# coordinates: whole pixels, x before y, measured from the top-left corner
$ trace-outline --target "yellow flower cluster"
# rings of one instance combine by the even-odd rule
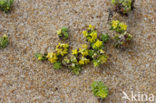
[[[120,29],[124,31],[128,30],[127,29],[127,25],[125,23],[121,22],[119,25]]]
[[[103,43],[102,41],[98,40],[93,44],[93,49],[98,49],[102,47]]]
[[[83,56],[82,57],[79,62],[80,66],[81,65],[87,64],[91,61]]]
[[[112,27],[113,29],[117,29],[118,25],[119,25],[119,21],[117,20],[113,20],[112,23]]]
[[[90,43],[96,42],[95,41],[97,38],[97,33],[94,26],[90,25],[89,24],[88,30],[86,30],[82,32],[84,36],[84,38],[85,36]]]
[[[72,50],[72,54],[75,55],[79,54],[78,53],[78,50],[76,49],[74,50]]]
[[[87,38],[90,43],[93,43],[97,38],[97,32],[95,31],[91,33],[90,32],[90,37]]]
[[[113,20],[111,23],[112,28],[111,26],[112,29],[117,31],[118,32],[122,32],[127,30],[127,25],[124,23],[117,20]]]
[[[88,49],[80,48],[79,49],[79,53],[81,53],[83,57],[84,56],[88,56],[89,52],[88,54]]]
[[[56,53],[52,52],[50,53],[48,53],[47,57],[50,62],[53,63],[57,62],[58,58]]]
[[[68,52],[69,45],[67,44],[63,44],[59,43],[56,47],[57,56],[58,55],[59,55],[63,56],[67,54]]]

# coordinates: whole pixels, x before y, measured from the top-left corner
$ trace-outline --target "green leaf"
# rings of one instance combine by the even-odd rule
[[[64,36],[64,39],[68,39],[68,33],[67,32],[63,32]]]
[[[53,68],[57,70],[61,68],[62,66],[61,62],[56,62],[53,64]]]
[[[61,31],[62,29],[62,32],[68,32],[68,28],[66,27],[62,27]]]

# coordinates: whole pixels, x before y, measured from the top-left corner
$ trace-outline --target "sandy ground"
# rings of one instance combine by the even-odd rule
[[[10,14],[6,14],[0,11],[0,35],[5,33],[9,35],[10,43],[8,47],[0,50],[0,103],[99,103],[98,99],[92,95],[90,85],[95,80],[102,80],[109,88],[109,96],[104,101],[104,103],[122,103],[126,100],[122,100],[122,91],[124,91],[130,96],[131,91],[149,94],[154,94],[156,97],[156,21],[156,0],[136,0],[134,12],[131,12],[127,18],[116,14],[116,18],[127,23],[128,25],[128,31],[133,34],[134,37],[133,42],[127,50],[123,51],[114,48],[109,43],[106,52],[110,55],[110,59],[106,66],[105,64],[99,68],[95,68],[91,65],[86,66],[79,76],[72,75],[70,71],[63,68],[57,71],[53,69],[51,64],[47,62],[40,62],[35,59],[34,53],[39,52],[43,53],[53,51],[56,44],[60,41],[56,34],[56,30],[64,26],[70,27],[70,37],[69,44],[74,48],[78,48],[80,44],[85,43],[85,39],[83,37],[81,32],[85,29],[88,24],[95,25],[99,33],[109,33],[112,37],[113,32],[109,30],[109,25],[107,21],[108,14],[107,9],[112,6],[109,0],[15,0],[13,11]]]

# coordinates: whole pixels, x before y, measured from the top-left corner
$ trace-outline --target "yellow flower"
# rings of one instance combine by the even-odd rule
[[[67,51],[69,50],[65,49],[61,52],[62,57],[63,56],[69,52]]]
[[[87,56],[89,54],[87,49],[85,49],[79,48],[79,52],[84,56]]]
[[[92,36],[88,38],[88,41],[92,43],[97,39],[97,32],[95,31],[91,33],[90,36]]]
[[[88,35],[87,31],[83,31],[82,34],[83,32],[84,37],[87,37]]]
[[[67,44],[63,44],[59,43],[56,47],[57,56],[58,55],[62,55],[63,56],[68,53],[68,49],[69,45]]]
[[[53,63],[57,61],[58,59],[57,55],[55,54],[57,53],[50,52],[52,53],[48,53],[47,57],[50,62]]]
[[[127,25],[126,24],[121,22],[119,25],[119,27],[122,29],[120,30],[126,31],[127,29]]]
[[[88,29],[90,30],[94,30],[95,28],[93,25],[89,25]]]
[[[82,48],[87,49],[88,47],[88,45],[86,44],[82,44]]]
[[[72,54],[75,55],[79,54],[78,53],[77,49],[73,50],[72,49]]]
[[[61,54],[63,50],[58,48],[56,48],[57,55],[60,55]]]
[[[115,29],[118,27],[119,21],[117,20],[113,20],[112,23],[112,28]]]
[[[88,51],[89,50],[85,50],[81,53],[83,56],[87,56],[89,54]]]
[[[102,46],[103,42],[99,40],[97,40],[96,43],[93,44],[93,49],[98,48],[100,48]]]
[[[60,35],[62,31],[61,30],[60,28],[57,32],[58,35]]]

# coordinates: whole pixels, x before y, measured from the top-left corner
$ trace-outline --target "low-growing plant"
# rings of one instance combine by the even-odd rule
[[[133,9],[134,1],[135,0],[112,0],[112,4],[115,5],[115,11],[116,11],[122,14],[126,14]]]
[[[57,31],[57,33],[60,39],[64,39],[64,40],[68,39],[69,35],[68,32],[68,28],[64,27],[63,27]]]
[[[9,12],[11,10],[14,0],[0,0],[0,9],[6,12]]]
[[[108,87],[104,85],[104,83],[100,81],[94,81],[91,85],[92,93],[93,91],[94,96],[98,97],[102,99],[105,99],[108,95]]]
[[[42,61],[47,60],[53,63],[53,68],[55,69],[59,69],[63,66],[67,67],[67,68],[71,69],[71,70],[74,74],[78,75],[82,69],[82,67],[90,63],[91,62],[93,62],[94,66],[96,67],[107,62],[108,57],[104,51],[103,49],[104,47],[104,43],[106,43],[109,39],[109,38],[108,34],[102,34],[100,38],[98,40],[97,32],[94,26],[90,25],[89,26],[83,33],[84,37],[86,37],[86,39],[89,43],[89,45],[85,44],[83,44],[81,48],[76,49],[72,50],[72,55],[70,57],[66,54],[70,53],[68,51],[69,45],[67,44],[63,44],[59,43],[56,47],[56,48],[55,52],[51,52],[43,55],[39,53],[36,54],[37,59]],[[60,36],[65,34],[63,33],[68,31],[67,28],[61,28],[57,33]]]
[[[119,20],[112,20],[111,24],[111,28],[110,29],[115,31],[119,33],[114,35],[116,36],[113,37],[114,41],[114,47],[119,48],[123,48],[128,47],[128,45],[132,39],[134,37],[129,33],[127,33],[127,27],[126,23],[118,21]]]
[[[8,43],[9,43],[8,36],[6,35],[2,35],[4,36],[0,37],[0,48],[3,48],[7,47]]]

